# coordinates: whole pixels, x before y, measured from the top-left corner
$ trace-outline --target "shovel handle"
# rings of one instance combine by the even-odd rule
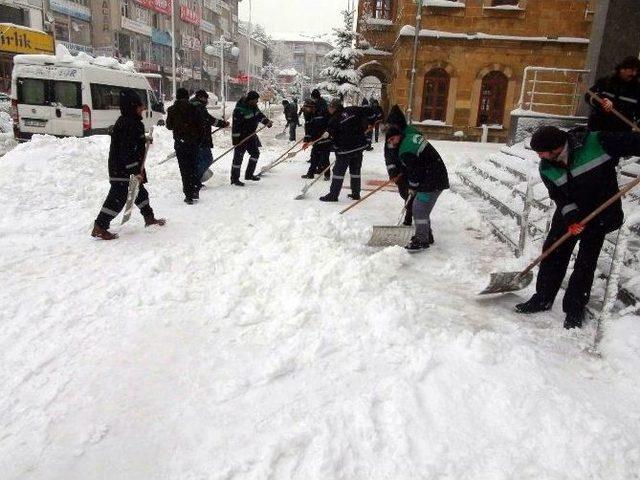
[[[633,131],[640,132],[640,128],[638,125],[631,121],[617,110],[614,107],[611,111],[611,113],[630,127],[631,127]],[[602,104],[604,100],[598,95],[589,89],[587,89],[586,93],[600,104]]]
[[[580,225],[584,226],[592,220],[603,211],[623,196],[640,183],[640,176],[628,183],[617,193],[601,205],[581,221]],[[524,270],[517,277],[522,278],[536,266],[546,258],[570,237],[573,235],[569,232],[567,232],[555,242],[546,250]]]
[[[363,202],[371,196],[381,190],[385,187],[394,182],[398,181],[401,175],[390,179],[373,190],[359,200],[354,202],[346,208],[341,211],[340,214],[344,214],[345,213],[359,204]]]
[[[262,169],[260,173],[264,173],[268,171],[280,163],[281,160],[292,150],[299,144],[304,140],[302,139],[301,139],[285,151],[283,154],[270,164]]]
[[[212,164],[216,162],[233,150],[238,147],[242,146],[244,144],[250,139],[256,135],[267,127],[268,126],[264,125],[255,132],[248,136],[236,145],[233,146],[220,155],[215,159],[210,163]]]

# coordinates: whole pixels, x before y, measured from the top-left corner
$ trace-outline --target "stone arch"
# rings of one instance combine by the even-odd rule
[[[377,61],[371,61],[362,66],[360,70],[363,78],[370,76],[376,77],[381,83],[381,101],[380,103],[386,114],[390,108],[388,90],[392,76],[391,71],[384,65]]]
[[[423,111],[425,95],[425,78],[431,71],[440,69],[445,71],[449,75],[449,80],[445,121],[446,125],[452,125],[455,117],[455,108],[458,84],[458,71],[453,65],[445,60],[434,60],[434,61],[420,65],[416,73],[416,84],[415,82],[416,93],[414,97],[414,103],[413,110],[415,113],[413,118],[419,121],[423,120]]]
[[[505,75],[507,79],[507,87],[504,112],[502,120],[503,129],[508,129],[510,122],[510,111],[515,107],[515,96],[517,79],[513,69],[509,66],[497,63],[492,63],[486,65],[477,72],[472,88],[469,122],[469,127],[476,127],[478,120],[478,113],[480,102],[482,83],[485,76],[492,72],[496,71]]]

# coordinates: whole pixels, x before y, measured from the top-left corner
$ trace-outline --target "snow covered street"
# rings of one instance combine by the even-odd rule
[[[166,228],[146,228],[137,210],[126,226],[112,225],[121,238],[112,242],[95,241],[88,233],[108,189],[107,171],[108,137],[66,138],[36,137],[0,158],[0,275],[0,473],[2,480],[93,480],[396,479],[640,479],[640,321],[632,314],[617,320],[602,344],[603,359],[584,353],[593,340],[593,321],[580,332],[563,330],[560,301],[551,313],[522,318],[511,311],[514,304],[530,295],[531,290],[495,298],[477,298],[492,271],[518,269],[524,265],[492,237],[479,215],[455,190],[462,186],[453,173],[461,163],[497,151],[498,145],[457,142],[433,142],[445,159],[454,188],[442,195],[433,215],[436,244],[426,252],[411,256],[402,247],[375,249],[365,246],[373,225],[395,225],[403,203],[396,193],[382,192],[342,217],[337,212],[348,204],[345,190],[338,205],[318,202],[329,186],[321,180],[301,202],[293,200],[304,184],[308,153],[301,154],[243,188],[229,186],[230,154],[214,166],[215,175],[195,206],[184,205],[177,162],[157,163],[173,150],[169,131],[160,128],[148,157],[150,202],[157,216],[168,218]],[[365,154],[362,180],[387,179],[380,145]],[[272,137],[284,127],[278,123],[265,137],[259,168],[277,157],[289,145]],[[214,157],[229,145],[229,133],[214,135]]]

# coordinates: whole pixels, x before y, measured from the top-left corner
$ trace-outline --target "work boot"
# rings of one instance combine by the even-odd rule
[[[538,294],[534,294],[528,301],[516,305],[515,308],[516,312],[524,314],[531,314],[550,310],[553,304],[553,301],[544,301]]]
[[[166,219],[162,218],[160,219],[156,219],[152,214],[151,216],[145,217],[144,216],[145,223],[145,227],[148,227],[153,225],[164,226],[166,223]]]
[[[324,181],[330,181],[331,179],[331,175],[330,173],[326,173],[324,176]]]
[[[571,312],[567,313],[564,323],[564,328],[568,330],[576,328],[582,328],[582,324],[584,316],[584,310],[579,312]]]
[[[99,238],[103,240],[113,240],[118,238],[118,235],[110,232],[107,230],[101,227],[95,222],[91,235],[92,237]]]
[[[301,178],[306,179],[313,179],[315,178],[313,174],[304,174],[306,175],[302,175]]]
[[[185,197],[184,202],[189,205],[193,205],[195,203],[194,199],[189,197]]]
[[[430,228],[428,240],[429,245],[435,244],[434,243],[434,239],[432,230]]]
[[[350,193],[352,194],[348,194],[348,197],[356,201],[361,199],[360,194],[358,193]]]
[[[420,240],[415,236],[410,239],[411,240],[409,244],[405,246],[405,249],[411,253],[412,253],[428,249],[429,247],[429,243]]]
[[[319,198],[320,201],[327,202],[338,202],[338,197],[335,197],[329,194]]]
[[[262,179],[258,176],[254,175],[249,175],[251,176],[246,175],[245,178],[246,181],[259,181]]]
[[[195,200],[199,200],[199,189],[195,189],[192,195],[192,198]]]
[[[236,179],[231,181],[231,185],[233,185],[243,187],[245,186],[245,183],[239,180],[240,179]]]

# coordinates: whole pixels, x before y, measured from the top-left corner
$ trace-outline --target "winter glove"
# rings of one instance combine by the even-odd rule
[[[572,234],[570,235],[576,236],[582,233],[584,229],[584,225],[580,223],[572,223],[568,228],[568,232]]]
[[[273,122],[272,121],[268,121],[268,123],[266,123],[266,125],[268,128],[272,128],[273,124]]]
[[[320,138],[322,139],[326,139],[330,136],[328,132],[324,132]]]
[[[222,123],[222,128],[227,128],[231,125],[230,122],[226,121],[223,120]]]

